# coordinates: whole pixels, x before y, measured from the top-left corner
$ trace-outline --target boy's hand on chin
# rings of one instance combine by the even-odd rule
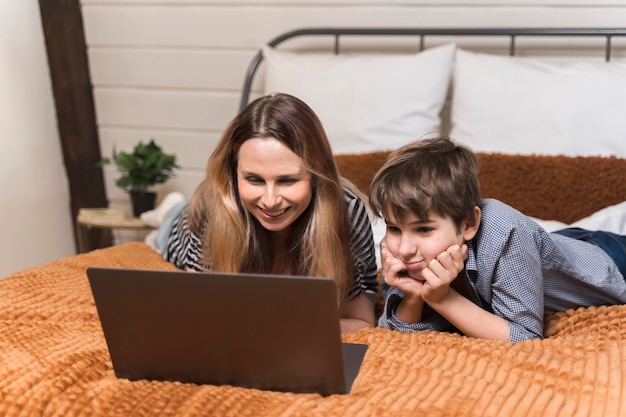
[[[464,262],[467,258],[467,244],[459,245],[456,244],[451,246],[428,263],[428,267],[424,269],[422,274],[425,280],[424,287],[422,291],[422,297],[426,303],[436,303],[442,301],[449,293],[451,283],[457,278],[464,267]]]
[[[408,276],[404,262],[392,255],[387,248],[385,242],[381,243],[382,266],[383,276],[386,283],[391,286],[405,293],[406,295],[414,297],[421,297],[422,289],[424,284],[423,282]]]

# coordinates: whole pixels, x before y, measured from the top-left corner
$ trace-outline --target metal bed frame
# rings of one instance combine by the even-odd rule
[[[334,54],[340,54],[340,37],[345,36],[414,36],[419,37],[419,51],[423,50],[426,36],[476,36],[499,37],[509,37],[509,54],[514,57],[516,50],[516,38],[521,37],[602,37],[606,38],[605,51],[605,61],[610,61],[612,47],[611,43],[612,37],[626,37],[626,28],[340,28],[306,28],[290,31],[280,35],[269,41],[266,45],[273,47],[293,38],[305,36],[334,36]],[[260,49],[252,60],[246,73],[240,105],[240,110],[244,108],[248,103],[253,80],[263,57]]]

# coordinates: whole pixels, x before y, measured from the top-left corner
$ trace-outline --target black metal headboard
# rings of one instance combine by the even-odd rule
[[[611,57],[611,39],[615,36],[626,36],[626,28],[305,28],[291,31],[278,36],[267,43],[269,47],[274,47],[290,39],[305,36],[334,36],[334,53],[338,54],[340,50],[340,37],[345,36],[414,36],[419,37],[419,50],[424,50],[424,40],[426,36],[475,36],[510,37],[509,55],[515,55],[516,49],[516,37],[548,37],[552,36],[567,37],[606,37],[605,58],[608,62]],[[258,51],[251,62],[246,73],[240,105],[240,111],[248,104],[252,83],[256,72],[263,58],[261,50]]]

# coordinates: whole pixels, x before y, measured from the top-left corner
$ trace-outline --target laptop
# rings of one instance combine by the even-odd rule
[[[337,290],[335,282],[330,279],[277,275],[206,273],[89,267],[87,273],[116,377],[132,380],[148,379],[203,384],[240,386],[274,391],[318,393],[324,395],[348,393],[357,375],[368,345],[342,343],[337,308]]]

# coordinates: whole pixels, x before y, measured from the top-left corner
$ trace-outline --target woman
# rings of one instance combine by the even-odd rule
[[[335,280],[339,287],[341,328],[346,332],[374,326],[374,299],[377,288],[375,252],[370,221],[363,201],[347,182],[340,179],[330,146],[320,121],[313,111],[299,99],[285,94],[263,96],[249,104],[227,127],[209,160],[205,179],[199,185],[187,207],[181,210],[172,225],[164,257],[182,269],[198,271],[245,272],[326,277]]]

